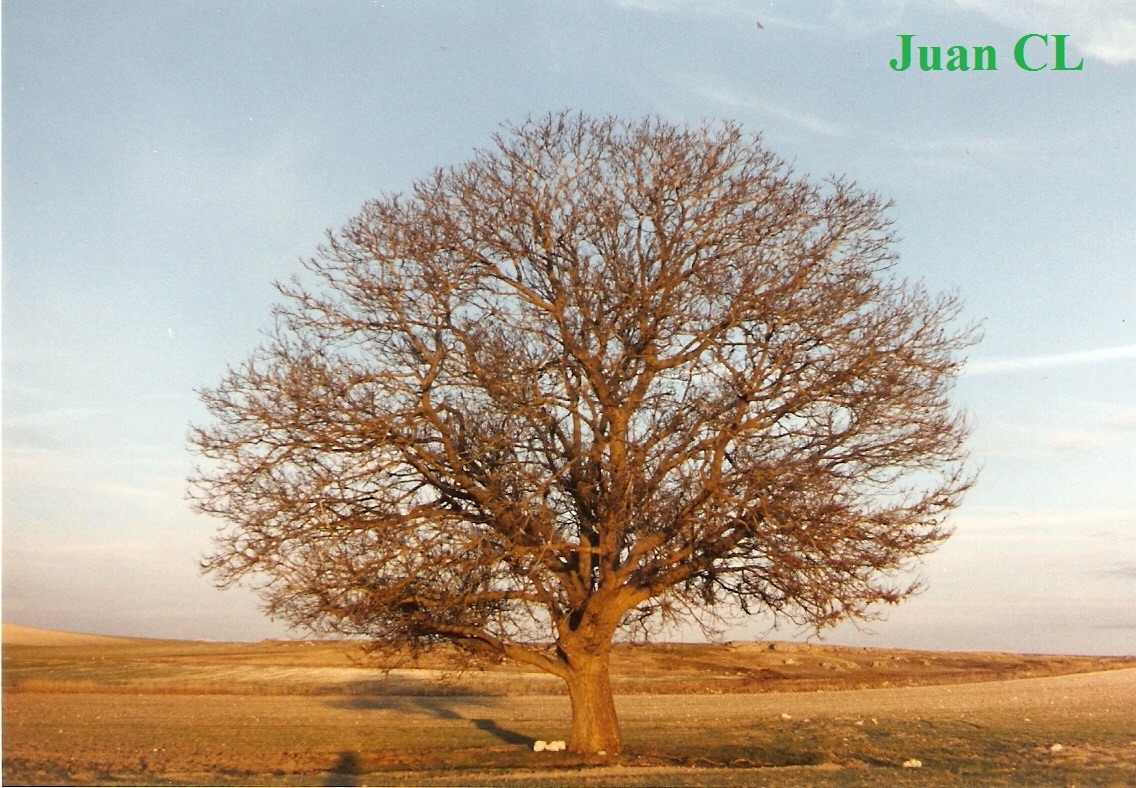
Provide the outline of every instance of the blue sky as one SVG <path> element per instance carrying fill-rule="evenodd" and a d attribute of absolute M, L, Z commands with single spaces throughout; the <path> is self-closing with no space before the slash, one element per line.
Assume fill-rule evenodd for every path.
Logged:
<path fill-rule="evenodd" d="M 565 108 L 684 122 L 729 118 L 764 134 L 768 146 L 816 178 L 839 172 L 893 200 L 903 271 L 937 289 L 956 290 L 986 332 L 956 393 L 976 425 L 971 448 L 981 479 L 954 519 L 957 534 L 923 565 L 928 590 L 863 631 L 842 626 L 829 641 L 886 646 L 1136 654 L 1136 224 L 1136 9 L 1123 0 L 1060 4 L 1036 0 L 931 0 L 805 3 L 650 0 L 616 2 L 161 2 L 71 3 L 6 0 L 3 17 L 3 619 L 8 622 L 86 631 L 185 638 L 257 639 L 287 632 L 260 614 L 249 591 L 218 591 L 195 569 L 214 527 L 186 505 L 187 425 L 205 417 L 193 389 L 214 384 L 258 343 L 280 280 L 370 197 L 405 190 L 433 167 L 462 162 L 506 122 Z M 979 73 L 892 72 L 900 34 L 916 34 L 915 43 L 997 47 L 998 70 Z M 1073 71 L 1023 72 L 1012 63 L 1013 45 L 1026 33 L 1067 34 Z M 731 638 L 764 636 L 763 621 L 727 634 Z"/>

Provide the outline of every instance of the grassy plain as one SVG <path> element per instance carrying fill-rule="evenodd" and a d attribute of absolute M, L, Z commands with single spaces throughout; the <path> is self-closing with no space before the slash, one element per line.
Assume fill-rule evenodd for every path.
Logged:
<path fill-rule="evenodd" d="M 353 644 L 330 642 L 200 643 L 63 636 L 6 626 L 3 653 L 3 783 L 10 784 L 509 785 L 1127 785 L 1136 784 L 1136 659 L 878 650 L 784 643 L 624 646 L 616 651 L 614 678 L 626 749 L 619 757 L 582 758 L 566 753 L 533 753 L 533 740 L 567 738 L 570 709 L 557 681 L 504 664 L 454 677 L 445 655 L 417 663 L 369 661 Z M 902 767 L 915 758 L 921 767 Z"/>

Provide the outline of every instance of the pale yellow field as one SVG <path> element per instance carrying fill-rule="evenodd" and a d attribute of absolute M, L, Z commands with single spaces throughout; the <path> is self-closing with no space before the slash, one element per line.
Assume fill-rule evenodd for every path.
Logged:
<path fill-rule="evenodd" d="M 122 645 L 140 642 L 140 639 L 124 638 L 103 635 L 75 633 L 41 629 L 4 623 L 2 627 L 2 642 L 5 647 L 14 646 L 67 647 L 110 645 Z"/>

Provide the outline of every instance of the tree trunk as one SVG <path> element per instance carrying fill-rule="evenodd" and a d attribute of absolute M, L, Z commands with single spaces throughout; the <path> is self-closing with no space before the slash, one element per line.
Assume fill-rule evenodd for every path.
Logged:
<path fill-rule="evenodd" d="M 572 714 L 572 727 L 568 750 L 582 754 L 595 754 L 602 753 L 613 755 L 621 750 L 621 736 L 613 698 L 609 672 L 609 655 L 605 652 L 574 660 L 578 665 L 567 682 L 571 700 Z"/>

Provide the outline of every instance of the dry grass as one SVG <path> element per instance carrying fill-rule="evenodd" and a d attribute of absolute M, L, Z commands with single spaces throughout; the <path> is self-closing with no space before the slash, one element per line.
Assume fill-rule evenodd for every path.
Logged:
<path fill-rule="evenodd" d="M 2 627 L 2 644 L 6 646 L 76 647 L 97 645 L 126 645 L 143 642 L 145 640 L 101 635 L 65 632 L 28 627 L 4 623 Z"/>
<path fill-rule="evenodd" d="M 216 644 L 138 641 L 50 646 L 4 645 L 4 784 L 271 784 L 656 785 L 1131 784 L 1136 762 L 1136 670 L 1087 671 L 1135 666 L 1133 659 L 899 652 L 780 644 L 620 647 L 616 670 L 626 750 L 618 759 L 581 759 L 566 753 L 532 753 L 532 740 L 568 737 L 568 701 L 551 681 L 502 664 L 438 684 L 450 664 L 444 656 L 383 675 L 364 663 L 356 646 L 340 643 Z M 922 769 L 903 769 L 904 759 L 921 759 Z"/>
<path fill-rule="evenodd" d="M 563 683 L 547 674 L 530 672 L 506 662 L 459 673 L 459 661 L 444 651 L 416 661 L 393 655 L 366 655 L 357 643 L 334 641 L 266 641 L 258 643 L 216 643 L 108 638 L 45 632 L 37 636 L 23 627 L 22 640 L 4 642 L 3 679 L 5 693 L 114 693 L 188 695 L 542 695 L 563 693 Z M 688 644 L 618 645 L 613 654 L 613 683 L 618 694 L 721 694 L 778 691 L 805 691 L 948 684 L 1070 674 L 1136 666 L 1136 658 L 888 650 L 791 643 Z"/>

